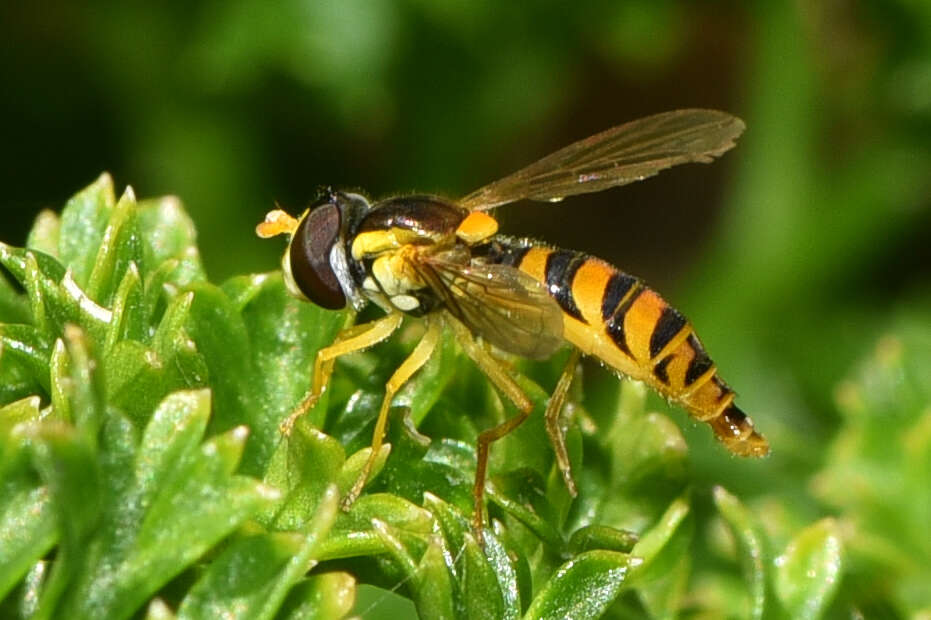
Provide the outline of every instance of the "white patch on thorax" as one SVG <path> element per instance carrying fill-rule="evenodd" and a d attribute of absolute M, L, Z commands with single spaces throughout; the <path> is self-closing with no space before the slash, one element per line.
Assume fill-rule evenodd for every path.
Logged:
<path fill-rule="evenodd" d="M 423 284 L 411 269 L 406 259 L 400 254 L 383 255 L 376 259 L 372 265 L 372 275 L 386 295 L 390 297 L 423 288 Z"/>
<path fill-rule="evenodd" d="M 402 295 L 396 295 L 391 298 L 391 303 L 397 308 L 402 311 L 411 311 L 420 306 L 419 300 L 415 296 L 400 294 Z"/>

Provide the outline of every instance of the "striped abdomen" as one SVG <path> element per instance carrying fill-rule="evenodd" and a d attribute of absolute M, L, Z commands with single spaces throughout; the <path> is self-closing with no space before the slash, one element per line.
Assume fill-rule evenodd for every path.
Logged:
<path fill-rule="evenodd" d="M 764 456 L 768 451 L 768 443 L 754 428 L 752 422 L 733 402 L 735 394 L 718 376 L 716 368 L 687 320 L 656 293 L 637 279 L 600 260 L 575 251 L 551 248 L 498 236 L 490 245 L 485 260 L 514 266 L 542 282 L 563 310 L 565 338 L 584 353 L 595 356 L 625 375 L 645 382 L 665 397 L 686 409 L 694 417 L 709 424 L 717 436 L 733 453 L 743 456 Z"/>

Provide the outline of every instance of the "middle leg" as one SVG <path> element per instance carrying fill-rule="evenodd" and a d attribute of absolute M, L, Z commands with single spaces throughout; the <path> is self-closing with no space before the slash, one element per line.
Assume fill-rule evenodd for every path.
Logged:
<path fill-rule="evenodd" d="M 361 493 L 364 486 L 367 481 L 381 448 L 383 442 L 389 409 L 392 401 L 397 392 L 426 362 L 433 352 L 440 338 L 442 325 L 438 320 L 427 317 L 427 329 L 420 341 L 413 351 L 397 369 L 386 384 L 386 390 L 376 422 L 371 445 L 371 451 L 360 473 L 352 487 L 342 501 L 342 510 L 348 510 Z"/>

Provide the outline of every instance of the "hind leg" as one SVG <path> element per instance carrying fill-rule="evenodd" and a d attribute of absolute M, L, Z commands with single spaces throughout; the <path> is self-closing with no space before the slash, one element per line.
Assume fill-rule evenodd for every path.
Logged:
<path fill-rule="evenodd" d="M 565 435 L 560 426 L 559 419 L 581 355 L 580 350 L 574 347 L 547 404 L 545 415 L 545 427 L 555 453 L 557 463 L 567 488 L 572 497 L 577 496 L 577 489 L 571 474 L 571 466 L 565 443 Z"/>

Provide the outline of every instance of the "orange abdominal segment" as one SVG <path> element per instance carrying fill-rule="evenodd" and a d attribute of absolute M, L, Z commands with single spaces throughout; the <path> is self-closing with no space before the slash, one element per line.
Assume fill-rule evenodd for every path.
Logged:
<path fill-rule="evenodd" d="M 717 370 L 687 319 L 638 279 L 622 272 L 602 261 L 578 252 L 532 245 L 524 250 L 516 267 L 543 283 L 563 311 L 564 337 L 584 353 L 598 358 L 621 373 L 646 383 L 669 400 L 683 407 L 696 419 L 707 423 L 730 451 L 741 456 L 762 456 L 768 453 L 768 443 L 754 428 L 752 422 L 733 402 L 735 394 L 717 375 Z"/>

